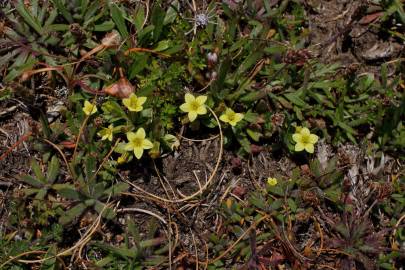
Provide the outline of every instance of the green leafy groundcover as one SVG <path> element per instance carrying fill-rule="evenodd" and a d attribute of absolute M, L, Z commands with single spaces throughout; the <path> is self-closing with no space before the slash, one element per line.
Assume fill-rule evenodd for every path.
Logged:
<path fill-rule="evenodd" d="M 209 269 L 230 269 L 244 265 L 250 269 L 281 265 L 296 269 L 314 269 L 320 265 L 347 267 L 351 263 L 362 269 L 395 269 L 403 262 L 405 187 L 403 164 L 405 144 L 405 102 L 402 60 L 381 63 L 379 74 L 346 69 L 338 63 L 328 64 L 314 57 L 305 42 L 309 34 L 306 28 L 307 7 L 299 1 L 281 1 L 277 6 L 266 0 L 259 7 L 251 1 L 101 1 L 75 0 L 27 1 L 5 1 L 0 12 L 0 76 L 4 86 L 0 91 L 0 103 L 16 98 L 29 104 L 41 94 L 64 99 L 64 106 L 58 118 L 51 121 L 43 110 L 40 116 L 41 128 L 32 138 L 36 159 L 31 162 L 29 173 L 21 176 L 22 192 L 16 190 L 6 204 L 8 216 L 1 226 L 0 269 L 30 269 L 33 265 L 42 269 L 62 269 L 73 262 L 81 267 L 105 269 L 142 269 L 154 266 L 165 270 L 171 265 L 187 267 L 205 266 Z M 269 178 L 238 199 L 227 195 L 214 208 L 224 225 L 204 238 L 205 244 L 180 245 L 175 233 L 189 233 L 190 229 L 174 227 L 168 220 L 162 228 L 154 217 L 149 220 L 147 232 L 142 232 L 134 220 L 119 221 L 117 202 L 138 191 L 118 176 L 125 167 L 143 166 L 153 168 L 153 163 L 179 150 L 181 129 L 198 140 L 218 132 L 218 127 L 226 150 L 250 162 L 261 151 L 288 158 L 298 164 L 289 175 L 266 172 Z M 372 171 L 366 195 L 360 203 L 351 198 L 354 187 L 347 183 L 348 169 L 354 164 L 342 162 L 342 155 L 322 160 L 321 144 L 330 146 L 332 155 L 343 145 L 356 145 L 366 156 L 384 163 L 384 155 L 393 157 L 399 169 Z M 398 1 L 382 1 L 383 21 L 404 22 L 404 10 Z M 118 242 L 102 234 L 114 225 L 119 224 Z M 304 230 L 313 237 L 302 246 L 294 245 Z M 165 207 L 171 211 L 189 203 L 185 200 Z M 397 39 L 402 37 L 387 24 L 385 31 Z M 195 200 L 203 200 L 208 192 L 219 192 L 208 189 Z M 183 260 L 180 254 L 187 254 L 195 259 Z M 197 246 L 198 261 L 193 256 Z"/>

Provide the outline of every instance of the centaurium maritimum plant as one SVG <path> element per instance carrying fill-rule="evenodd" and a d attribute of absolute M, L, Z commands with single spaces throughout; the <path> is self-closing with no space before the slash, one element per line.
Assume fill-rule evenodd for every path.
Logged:
<path fill-rule="evenodd" d="M 133 92 L 129 97 L 122 100 L 123 104 L 127 107 L 129 111 L 136 112 L 142 111 L 143 109 L 143 104 L 146 102 L 147 98 L 145 97 L 137 97 Z"/>
<path fill-rule="evenodd" d="M 83 110 L 83 112 L 87 115 L 91 115 L 97 112 L 97 108 L 96 105 L 93 104 L 86 100 L 84 103 Z"/>
<path fill-rule="evenodd" d="M 315 144 L 318 140 L 318 136 L 314 134 L 311 134 L 308 128 L 304 127 L 297 127 L 296 129 L 296 133 L 294 133 L 292 137 L 295 142 L 296 142 L 295 147 L 295 151 L 299 152 L 304 150 L 308 152 L 309 153 L 313 153 L 314 151 L 314 146 Z"/>
<path fill-rule="evenodd" d="M 139 159 L 141 158 L 145 149 L 150 149 L 154 146 L 150 140 L 146 139 L 146 134 L 144 129 L 143 128 L 139 128 L 135 133 L 133 132 L 129 132 L 125 135 L 127 135 L 128 142 L 125 146 L 125 150 L 128 151 L 133 151 L 136 158 Z"/>
<path fill-rule="evenodd" d="M 190 122 L 192 122 L 196 119 L 198 115 L 203 115 L 207 113 L 207 111 L 205 103 L 207 99 L 207 96 L 201 96 L 195 97 L 191 94 L 186 92 L 185 97 L 185 103 L 183 103 L 180 107 L 180 109 L 184 112 L 188 113 L 188 117 Z"/>
<path fill-rule="evenodd" d="M 220 116 L 220 120 L 226 123 L 228 123 L 232 126 L 234 126 L 243 119 L 244 115 L 240 113 L 235 113 L 232 109 L 228 108 L 227 108 L 225 112 L 225 113 Z"/>
<path fill-rule="evenodd" d="M 97 133 L 101 138 L 101 140 L 105 140 L 108 139 L 110 141 L 114 140 L 113 139 L 113 135 L 114 127 L 111 123 L 107 128 L 103 128 L 102 130 Z"/>

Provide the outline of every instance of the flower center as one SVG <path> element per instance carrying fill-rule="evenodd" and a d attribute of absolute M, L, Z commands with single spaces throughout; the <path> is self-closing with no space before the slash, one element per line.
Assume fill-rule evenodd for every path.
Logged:
<path fill-rule="evenodd" d="M 235 114 L 228 114 L 228 119 L 230 122 L 234 121 L 235 118 Z"/>
<path fill-rule="evenodd" d="M 190 104 L 191 110 L 196 111 L 197 111 L 200 106 L 201 105 L 197 102 L 195 101 Z"/>
<path fill-rule="evenodd" d="M 302 143 L 306 144 L 309 143 L 310 139 L 310 136 L 305 134 L 306 135 L 302 135 Z"/>
<path fill-rule="evenodd" d="M 134 148 L 142 147 L 142 145 L 143 139 L 139 138 L 137 138 L 132 141 Z"/>
<path fill-rule="evenodd" d="M 137 105 L 137 99 L 131 99 L 130 102 L 131 107 L 136 107 Z"/>

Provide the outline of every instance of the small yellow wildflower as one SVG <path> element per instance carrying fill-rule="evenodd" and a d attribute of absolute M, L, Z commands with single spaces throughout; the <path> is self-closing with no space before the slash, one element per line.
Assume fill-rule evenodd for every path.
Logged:
<path fill-rule="evenodd" d="M 86 100 L 84 103 L 83 112 L 87 115 L 91 115 L 97 112 L 97 108 L 96 105 L 93 104 Z"/>
<path fill-rule="evenodd" d="M 143 110 L 143 106 L 142 105 L 146 102 L 147 98 L 145 97 L 137 97 L 133 92 L 129 97 L 122 100 L 123 104 L 127 107 L 129 111 L 138 112 Z"/>
<path fill-rule="evenodd" d="M 151 141 L 147 139 L 145 139 L 146 134 L 144 129 L 143 128 L 139 128 L 136 133 L 132 132 L 129 132 L 125 135 L 127 135 L 128 142 L 125 146 L 125 150 L 128 151 L 134 151 L 134 154 L 137 159 L 139 159 L 143 156 L 144 149 L 150 149 L 154 146 L 153 145 Z"/>
<path fill-rule="evenodd" d="M 298 130 L 297 128 L 296 133 L 294 133 L 292 137 L 293 139 L 296 143 L 295 147 L 295 151 L 301 151 L 305 149 L 308 153 L 313 153 L 314 151 L 314 145 L 318 140 L 318 136 L 314 134 L 311 134 L 308 128 L 304 127 L 302 128 Z"/>
<path fill-rule="evenodd" d="M 100 132 L 96 133 L 101 137 L 102 137 L 101 140 L 104 140 L 109 139 L 107 140 L 112 141 L 113 137 L 113 132 L 114 128 L 112 124 L 111 124 L 107 127 L 109 128 L 103 128 Z"/>
<path fill-rule="evenodd" d="M 232 126 L 234 126 L 240 121 L 243 119 L 244 115 L 240 113 L 235 113 L 232 109 L 228 108 L 227 108 L 225 112 L 225 113 L 220 116 L 220 120 L 226 123 L 228 123 Z"/>
<path fill-rule="evenodd" d="M 277 185 L 278 181 L 277 179 L 272 177 L 268 177 L 267 181 L 268 185 L 273 186 Z"/>
<path fill-rule="evenodd" d="M 185 103 L 183 103 L 180 107 L 180 109 L 184 112 L 188 113 L 188 117 L 190 122 L 192 122 L 196 119 L 198 115 L 202 115 L 207 113 L 207 110 L 204 103 L 206 102 L 207 98 L 207 96 L 201 96 L 195 97 L 191 94 L 186 92 L 185 97 Z"/>
<path fill-rule="evenodd" d="M 122 155 L 118 157 L 117 162 L 118 164 L 122 164 L 126 162 L 127 162 L 128 157 L 128 153 L 123 153 Z"/>

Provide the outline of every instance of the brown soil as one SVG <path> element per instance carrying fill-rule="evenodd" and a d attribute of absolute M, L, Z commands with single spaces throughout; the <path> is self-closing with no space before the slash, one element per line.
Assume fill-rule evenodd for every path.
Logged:
<path fill-rule="evenodd" d="M 378 68 L 382 61 L 389 61 L 398 57 L 404 51 L 404 45 L 388 34 L 381 32 L 381 8 L 364 1 L 355 1 L 347 0 L 339 1 L 334 0 L 330 1 L 307 1 L 308 5 L 308 20 L 310 36 L 309 39 L 310 47 L 316 57 L 322 59 L 328 63 L 341 63 L 344 67 L 357 66 L 362 71 L 378 72 Z M 399 32 L 405 30 L 398 29 Z"/>

